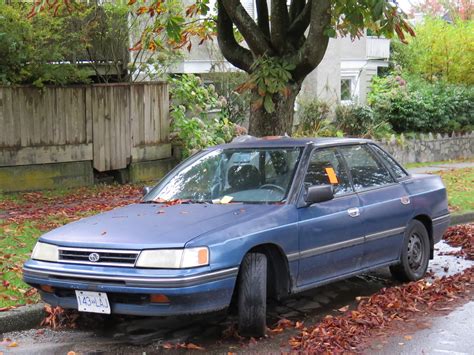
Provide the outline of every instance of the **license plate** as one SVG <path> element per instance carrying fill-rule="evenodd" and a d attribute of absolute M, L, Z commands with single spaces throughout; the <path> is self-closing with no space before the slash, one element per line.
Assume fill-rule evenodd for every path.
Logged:
<path fill-rule="evenodd" d="M 78 306 L 78 310 L 82 312 L 88 312 L 106 314 L 110 314 L 111 310 L 107 295 L 106 293 L 100 292 L 80 291 L 76 290 L 76 295 Z"/>

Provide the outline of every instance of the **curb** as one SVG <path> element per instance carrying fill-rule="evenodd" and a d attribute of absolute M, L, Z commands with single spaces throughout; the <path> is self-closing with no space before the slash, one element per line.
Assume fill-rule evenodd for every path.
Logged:
<path fill-rule="evenodd" d="M 24 330 L 32 328 L 39 326 L 45 315 L 44 308 L 45 304 L 41 301 L 40 303 L 32 305 L 21 306 L 12 310 L 4 312 L 0 312 L 0 334 L 15 331 Z"/>
<path fill-rule="evenodd" d="M 451 226 L 459 224 L 463 224 L 471 222 L 474 222 L 474 212 L 467 212 L 469 213 L 459 214 L 455 214 L 451 215 L 451 220 L 450 224 Z"/>
<path fill-rule="evenodd" d="M 45 315 L 44 308 L 45 304 L 42 302 L 32 305 L 22 306 L 6 312 L 0 312 L 0 334 L 15 331 L 30 329 L 39 326 Z M 451 226 L 465 223 L 474 222 L 474 212 L 470 212 L 463 214 L 455 214 L 451 216 Z"/>

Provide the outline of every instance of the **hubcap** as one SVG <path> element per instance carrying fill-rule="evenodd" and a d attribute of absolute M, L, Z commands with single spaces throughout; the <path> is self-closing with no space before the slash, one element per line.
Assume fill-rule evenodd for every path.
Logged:
<path fill-rule="evenodd" d="M 424 255 L 423 242 L 421 237 L 417 234 L 412 234 L 408 242 L 408 263 L 410 267 L 413 271 L 417 271 L 422 265 Z"/>

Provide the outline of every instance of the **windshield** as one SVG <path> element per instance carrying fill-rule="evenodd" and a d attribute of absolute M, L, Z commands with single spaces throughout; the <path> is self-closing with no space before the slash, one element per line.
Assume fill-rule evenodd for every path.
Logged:
<path fill-rule="evenodd" d="M 188 200 L 195 202 L 224 203 L 237 202 L 269 203 L 282 201 L 286 199 L 303 148 L 251 148 L 241 149 L 221 149 L 204 152 L 183 165 L 154 188 L 145 198 L 145 202 L 161 201 Z"/>

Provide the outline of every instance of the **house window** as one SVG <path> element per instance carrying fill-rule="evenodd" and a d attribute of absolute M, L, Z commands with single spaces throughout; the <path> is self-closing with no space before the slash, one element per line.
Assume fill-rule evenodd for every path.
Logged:
<path fill-rule="evenodd" d="M 341 101 L 351 101 L 353 97 L 353 86 L 352 79 L 344 78 L 342 78 L 341 81 Z"/>

